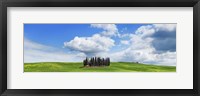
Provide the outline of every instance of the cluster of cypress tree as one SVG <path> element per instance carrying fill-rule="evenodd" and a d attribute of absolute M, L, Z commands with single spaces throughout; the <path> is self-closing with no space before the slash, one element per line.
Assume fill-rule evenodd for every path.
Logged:
<path fill-rule="evenodd" d="M 98 57 L 87 58 L 87 56 L 85 60 L 83 60 L 84 67 L 85 66 L 109 66 L 110 64 L 110 58 L 104 58 L 106 59 Z"/>

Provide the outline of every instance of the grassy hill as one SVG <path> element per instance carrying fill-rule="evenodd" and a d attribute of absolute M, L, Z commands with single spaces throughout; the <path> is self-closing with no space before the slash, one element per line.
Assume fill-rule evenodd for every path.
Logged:
<path fill-rule="evenodd" d="M 176 72 L 176 67 L 172 66 L 162 66 L 152 65 L 142 64 L 126 62 L 111 62 L 111 65 L 107 67 L 86 67 L 82 68 L 83 66 L 82 62 L 78 62 L 74 63 L 70 62 L 41 62 L 39 63 L 25 63 L 24 66 L 24 72 Z"/>

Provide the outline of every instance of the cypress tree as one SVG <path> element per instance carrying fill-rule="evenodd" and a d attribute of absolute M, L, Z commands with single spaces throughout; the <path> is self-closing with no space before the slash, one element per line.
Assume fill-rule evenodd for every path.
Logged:
<path fill-rule="evenodd" d="M 88 58 L 86 56 L 85 64 L 88 65 Z"/>
<path fill-rule="evenodd" d="M 110 58 L 109 57 L 107 58 L 95 57 L 87 58 L 87 56 L 85 60 L 83 60 L 83 65 L 86 66 L 110 66 Z"/>
<path fill-rule="evenodd" d="M 96 66 L 97 61 L 95 56 L 94 61 L 94 66 Z"/>
<path fill-rule="evenodd" d="M 110 58 L 108 58 L 108 66 L 110 66 Z"/>
<path fill-rule="evenodd" d="M 104 67 L 104 57 L 102 60 L 102 64 Z"/>

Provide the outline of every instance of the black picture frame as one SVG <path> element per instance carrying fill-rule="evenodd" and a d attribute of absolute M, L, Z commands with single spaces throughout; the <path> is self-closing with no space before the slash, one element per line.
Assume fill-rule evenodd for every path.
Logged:
<path fill-rule="evenodd" d="M 112 95 L 121 96 L 199 96 L 200 88 L 199 90 L 200 85 L 199 80 L 200 82 L 200 76 L 199 55 L 199 49 L 200 43 L 199 45 L 200 31 L 200 0 L 0 0 L 0 37 L 0 92 L 1 96 L 87 96 L 108 96 Z M 7 7 L 193 7 L 193 89 L 7 89 Z"/>

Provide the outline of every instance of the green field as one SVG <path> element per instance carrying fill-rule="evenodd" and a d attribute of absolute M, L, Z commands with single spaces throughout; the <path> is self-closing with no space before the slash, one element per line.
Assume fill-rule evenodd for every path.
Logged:
<path fill-rule="evenodd" d="M 111 65 L 106 67 L 83 67 L 83 66 L 82 62 L 73 63 L 71 62 L 41 62 L 39 63 L 25 63 L 24 66 L 24 72 L 176 72 L 176 67 L 172 66 L 164 66 L 150 65 L 134 63 L 126 62 L 111 62 Z"/>

